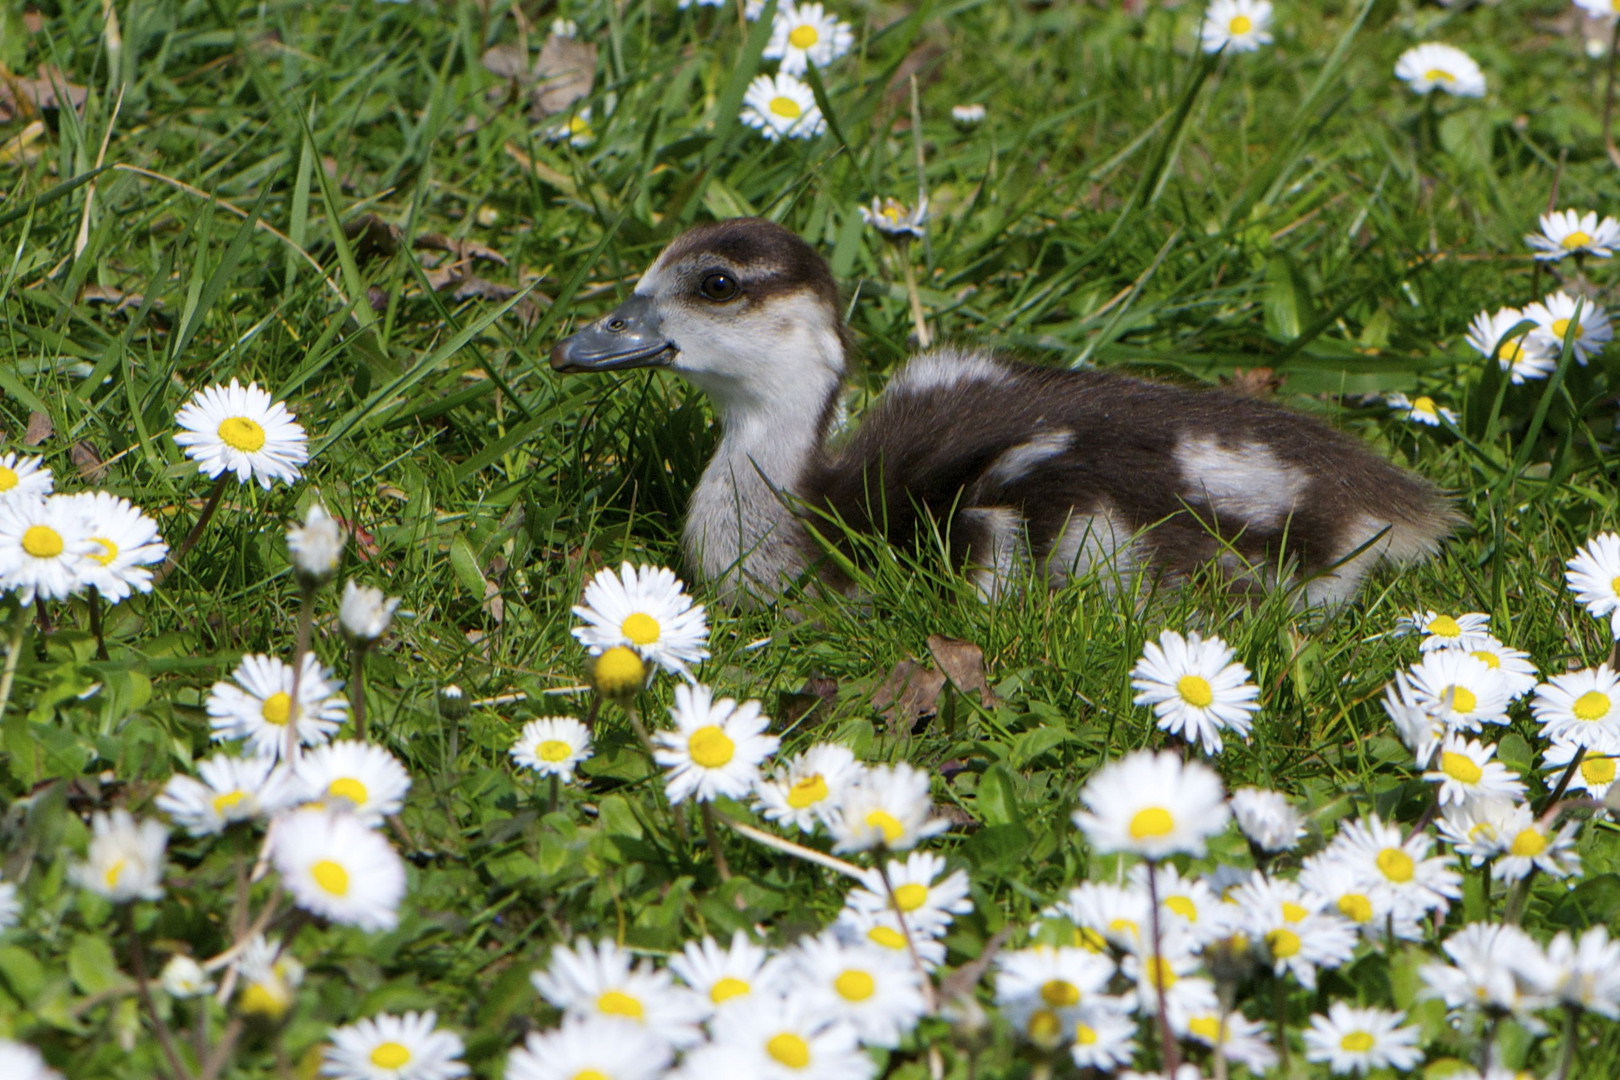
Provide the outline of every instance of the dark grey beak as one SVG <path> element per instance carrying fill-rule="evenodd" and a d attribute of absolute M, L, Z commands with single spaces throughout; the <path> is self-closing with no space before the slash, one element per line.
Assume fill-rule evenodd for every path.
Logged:
<path fill-rule="evenodd" d="M 661 323 L 652 298 L 640 295 L 633 296 L 602 319 L 558 343 L 551 352 L 550 363 L 554 370 L 565 373 L 600 372 L 668 365 L 678 350 L 661 332 Z"/>

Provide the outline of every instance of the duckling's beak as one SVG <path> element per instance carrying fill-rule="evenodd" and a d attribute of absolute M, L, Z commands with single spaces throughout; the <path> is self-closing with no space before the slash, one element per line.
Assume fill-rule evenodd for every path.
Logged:
<path fill-rule="evenodd" d="M 555 371 L 567 373 L 614 371 L 642 367 L 665 366 L 671 363 L 677 351 L 676 345 L 661 333 L 661 321 L 652 296 L 632 295 L 628 300 L 602 319 L 558 343 L 551 352 L 550 363 Z"/>

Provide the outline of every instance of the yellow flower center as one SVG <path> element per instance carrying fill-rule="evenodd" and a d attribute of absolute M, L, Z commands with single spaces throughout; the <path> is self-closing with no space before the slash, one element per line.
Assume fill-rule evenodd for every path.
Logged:
<path fill-rule="evenodd" d="M 905 832 L 904 827 L 898 820 L 886 811 L 880 809 L 871 811 L 866 815 L 865 823 L 868 827 L 880 830 L 884 838 L 885 844 L 892 846 L 902 838 Z"/>
<path fill-rule="evenodd" d="M 1301 938 L 1292 931 L 1285 928 L 1279 928 L 1271 931 L 1266 935 L 1266 940 L 1273 956 L 1279 959 L 1288 959 L 1299 953 L 1302 946 Z"/>
<path fill-rule="evenodd" d="M 1252 21 L 1249 17 L 1240 14 L 1233 17 L 1229 23 L 1229 33 L 1233 36 L 1240 36 L 1249 33 L 1253 25 Z"/>
<path fill-rule="evenodd" d="M 1504 341 L 1497 350 L 1497 358 L 1504 363 L 1512 365 L 1520 362 L 1524 356 L 1524 350 L 1522 339 L 1511 341 Z"/>
<path fill-rule="evenodd" d="M 1572 251 L 1592 244 L 1593 238 L 1587 233 L 1581 230 L 1575 230 L 1567 235 L 1561 242 L 1563 248 Z"/>
<path fill-rule="evenodd" d="M 1124 918 L 1115 918 L 1108 925 L 1109 932 L 1116 934 L 1127 934 L 1133 937 L 1140 937 L 1140 928 L 1135 921 Z"/>
<path fill-rule="evenodd" d="M 878 925 L 868 931 L 867 936 L 871 942 L 881 947 L 893 950 L 900 950 L 906 948 L 906 941 L 899 931 L 892 927 L 884 925 Z"/>
<path fill-rule="evenodd" d="M 1213 690 L 1210 683 L 1199 675 L 1187 675 L 1180 678 L 1177 683 L 1177 690 L 1183 701 L 1196 708 L 1207 708 L 1213 701 Z"/>
<path fill-rule="evenodd" d="M 1452 73 L 1439 69 L 1430 69 L 1425 74 L 1425 78 L 1432 82 L 1455 82 L 1455 77 Z"/>
<path fill-rule="evenodd" d="M 572 755 L 572 747 L 566 742 L 556 739 L 548 739 L 540 742 L 536 748 L 536 755 L 540 760 L 555 764 L 566 760 Z"/>
<path fill-rule="evenodd" d="M 1533 826 L 1519 832 L 1515 837 L 1510 848 L 1510 853 L 1515 856 L 1532 858 L 1543 854 L 1548 848 L 1547 838 Z"/>
<path fill-rule="evenodd" d="M 1076 928 L 1073 932 L 1072 939 L 1074 945 L 1095 953 L 1101 953 L 1107 951 L 1107 943 L 1105 938 L 1095 930 L 1090 928 Z"/>
<path fill-rule="evenodd" d="M 1611 702 L 1609 696 L 1597 691 L 1588 691 L 1575 701 L 1572 708 L 1573 715 L 1578 719 L 1587 722 L 1594 722 L 1604 719 L 1611 710 Z"/>
<path fill-rule="evenodd" d="M 594 133 L 587 119 L 576 115 L 569 120 L 568 125 L 569 135 L 575 137 L 594 137 Z"/>
<path fill-rule="evenodd" d="M 594 1068 L 587 1068 L 574 1074 L 569 1080 L 613 1080 L 608 1075 Z"/>
<path fill-rule="evenodd" d="M 1460 636 L 1462 632 L 1460 625 L 1456 619 L 1448 615 L 1439 615 L 1429 623 L 1427 628 L 1429 633 L 1435 636 L 1447 638 L 1455 638 Z"/>
<path fill-rule="evenodd" d="M 807 50 L 819 42 L 819 35 L 815 26 L 807 24 L 801 24 L 793 29 L 788 36 L 789 43 L 795 48 L 802 50 Z"/>
<path fill-rule="evenodd" d="M 1341 1049 L 1351 1053 L 1365 1053 L 1371 1050 L 1375 1044 L 1375 1039 L 1371 1034 L 1365 1031 L 1357 1030 L 1345 1034 L 1340 1041 Z"/>
<path fill-rule="evenodd" d="M 1387 879 L 1396 883 L 1406 883 L 1414 878 L 1415 864 L 1411 856 L 1399 848 L 1385 848 L 1376 855 L 1376 865 Z"/>
<path fill-rule="evenodd" d="M 239 451 L 250 453 L 259 451 L 266 444 L 266 434 L 263 427 L 254 420 L 244 417 L 229 417 L 220 423 L 217 433 L 220 439 L 230 447 Z"/>
<path fill-rule="evenodd" d="M 772 98 L 768 104 L 769 111 L 776 115 L 786 119 L 793 120 L 797 119 L 803 114 L 800 106 L 794 99 L 780 95 Z"/>
<path fill-rule="evenodd" d="M 1460 714 L 1472 713 L 1477 707 L 1478 703 L 1476 695 L 1472 691 L 1465 687 L 1453 685 L 1442 695 L 1442 700 L 1449 700 L 1452 710 Z"/>
<path fill-rule="evenodd" d="M 1500 658 L 1494 653 L 1488 650 L 1476 650 L 1470 653 L 1473 658 L 1477 659 L 1486 664 L 1486 666 L 1494 670 L 1500 668 Z"/>
<path fill-rule="evenodd" d="M 636 612 L 625 618 L 621 624 L 621 633 L 637 646 L 644 646 L 658 642 L 662 630 L 657 620 L 647 614 Z"/>
<path fill-rule="evenodd" d="M 1583 779 L 1590 785 L 1603 785 L 1612 783 L 1616 776 L 1616 768 L 1615 759 L 1611 757 L 1588 757 L 1583 759 L 1580 769 Z"/>
<path fill-rule="evenodd" d="M 1178 977 L 1168 959 L 1161 956 L 1154 956 L 1146 963 L 1145 972 L 1151 985 L 1156 989 L 1163 989 L 1167 990 L 1176 984 Z"/>
<path fill-rule="evenodd" d="M 1218 1016 L 1208 1015 L 1200 1015 L 1192 1018 L 1188 1023 L 1190 1033 L 1202 1040 L 1211 1044 L 1219 1044 L 1221 1040 L 1221 1024 Z"/>
<path fill-rule="evenodd" d="M 45 525 L 35 525 L 28 528 L 23 535 L 22 546 L 25 552 L 32 557 L 43 559 L 55 558 L 61 555 L 65 546 L 61 535 L 54 529 Z"/>
<path fill-rule="evenodd" d="M 1080 990 L 1073 984 L 1063 979 L 1051 979 L 1042 985 L 1039 992 L 1043 1001 L 1054 1009 L 1074 1006 L 1080 1001 Z"/>
<path fill-rule="evenodd" d="M 1190 922 L 1196 922 L 1198 917 L 1197 905 L 1190 897 L 1184 895 L 1168 896 L 1164 902 L 1165 907 Z"/>
<path fill-rule="evenodd" d="M 643 1005 L 637 998 L 618 990 L 610 990 L 597 997 L 597 1009 L 601 1014 L 625 1017 L 640 1021 L 644 1015 Z"/>
<path fill-rule="evenodd" d="M 1062 1028 L 1061 1021 L 1056 1013 L 1043 1009 L 1034 1012 L 1028 1021 L 1027 1030 L 1030 1039 L 1039 1044 L 1050 1044 L 1056 1042 L 1060 1036 Z"/>
<path fill-rule="evenodd" d="M 1448 751 L 1441 754 L 1441 770 L 1448 776 L 1464 784 L 1476 784 L 1482 778 L 1483 772 L 1481 767 L 1465 754 Z"/>
<path fill-rule="evenodd" d="M 1074 1035 L 1074 1040 L 1078 1045 L 1087 1046 L 1096 1044 L 1099 1040 L 1099 1035 L 1096 1029 L 1082 1022 L 1077 1022 Z"/>
<path fill-rule="evenodd" d="M 290 720 L 292 708 L 292 700 L 289 694 L 285 692 L 279 691 L 266 698 L 261 707 L 261 717 L 268 723 L 278 726 L 285 726 Z"/>
<path fill-rule="evenodd" d="M 389 1041 L 380 1044 L 374 1048 L 369 1057 L 372 1064 L 383 1069 L 400 1069 L 411 1061 L 412 1056 L 408 1048 L 397 1042 Z"/>
<path fill-rule="evenodd" d="M 894 900 L 896 905 L 901 911 L 908 912 L 915 911 L 926 903 L 929 893 L 927 886 L 915 883 L 906 883 L 894 889 Z"/>
<path fill-rule="evenodd" d="M 241 791 L 232 791 L 216 796 L 212 801 L 212 807 L 215 813 L 223 817 L 227 812 L 235 807 L 245 799 L 245 793 Z"/>
<path fill-rule="evenodd" d="M 875 991 L 875 981 L 870 974 L 864 971 L 851 969 L 840 973 L 834 981 L 835 990 L 845 1000 L 855 1002 L 868 1000 Z"/>
<path fill-rule="evenodd" d="M 639 690 L 645 681 L 646 669 L 643 661 L 633 649 L 625 646 L 616 646 L 603 652 L 596 660 L 593 670 L 593 677 L 597 690 L 606 696 L 615 697 Z"/>
<path fill-rule="evenodd" d="M 1280 906 L 1282 915 L 1285 921 L 1292 923 L 1299 922 L 1305 919 L 1309 913 L 1303 906 L 1289 901 L 1283 901 Z"/>
<path fill-rule="evenodd" d="M 115 542 L 110 539 L 101 537 L 91 537 L 92 542 L 100 544 L 103 550 L 100 554 L 92 553 L 90 557 L 103 566 L 108 566 L 118 557 L 119 549 Z"/>
<path fill-rule="evenodd" d="M 1412 403 L 1412 412 L 1430 416 L 1438 416 L 1438 407 L 1432 398 L 1426 395 L 1417 397 Z"/>
<path fill-rule="evenodd" d="M 318 886 L 328 894 L 341 898 L 347 896 L 349 889 L 349 874 L 343 866 L 333 860 L 319 860 L 310 867 L 310 875 Z"/>
<path fill-rule="evenodd" d="M 825 780 L 819 773 L 798 780 L 791 787 L 786 798 L 788 805 L 795 809 L 803 809 L 825 800 L 830 792 Z"/>
<path fill-rule="evenodd" d="M 112 863 L 104 873 L 104 884 L 109 889 L 116 888 L 118 880 L 126 866 L 126 860 L 118 859 Z"/>
<path fill-rule="evenodd" d="M 1373 914 L 1372 904 L 1367 896 L 1353 893 L 1341 896 L 1336 905 L 1340 913 L 1354 922 L 1363 923 L 1370 921 Z"/>
<path fill-rule="evenodd" d="M 709 725 L 700 728 L 690 736 L 688 745 L 691 758 L 695 763 L 704 768 L 715 769 L 723 767 L 731 761 L 735 754 L 735 743 L 718 726 Z"/>
<path fill-rule="evenodd" d="M 1562 318 L 1555 321 L 1552 326 L 1554 336 L 1561 341 L 1569 334 L 1572 322 L 1571 318 Z M 1580 340 L 1584 335 L 1584 327 L 1578 323 L 1574 323 L 1573 339 Z"/>
<path fill-rule="evenodd" d="M 810 1064 L 811 1056 L 809 1044 L 799 1035 L 789 1032 L 784 1032 L 771 1037 L 766 1044 L 766 1050 L 770 1057 L 783 1066 L 794 1069 L 804 1069 Z"/>
<path fill-rule="evenodd" d="M 1150 807 L 1137 812 L 1131 819 L 1129 826 L 1129 832 L 1132 839 L 1140 840 L 1168 836 L 1174 829 L 1174 820 L 1169 811 L 1161 807 Z"/>
<path fill-rule="evenodd" d="M 328 789 L 328 796 L 345 799 L 357 807 L 365 805 L 369 799 L 369 793 L 364 783 L 357 778 L 349 777 L 341 777 L 332 781 Z"/>
<path fill-rule="evenodd" d="M 250 983 L 243 991 L 239 1003 L 240 1011 L 252 1015 L 259 1015 L 275 1018 L 285 1013 L 290 1003 L 290 998 L 276 988 L 261 982 Z"/>
<path fill-rule="evenodd" d="M 1611 590 L 1618 596 L 1620 596 L 1620 576 L 1617 576 L 1611 580 L 1610 585 Z"/>
<path fill-rule="evenodd" d="M 718 1005 L 730 999 L 749 994 L 751 990 L 750 984 L 742 979 L 726 976 L 716 981 L 711 988 L 709 996 L 713 1004 Z"/>
<path fill-rule="evenodd" d="M 20 483 L 20 477 L 16 471 L 6 466 L 0 466 L 0 494 L 12 489 Z"/>

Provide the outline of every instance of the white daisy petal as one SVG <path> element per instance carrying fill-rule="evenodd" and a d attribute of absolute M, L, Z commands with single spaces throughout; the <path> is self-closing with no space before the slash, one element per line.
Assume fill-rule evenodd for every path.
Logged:
<path fill-rule="evenodd" d="M 1468 97 L 1482 97 L 1486 90 L 1486 80 L 1478 64 L 1468 54 L 1457 48 L 1440 43 L 1425 43 L 1409 49 L 1398 58 L 1394 73 L 1417 94 L 1428 94 L 1437 88 L 1455 96 Z"/>
<path fill-rule="evenodd" d="M 290 483 L 298 479 L 308 458 L 306 434 L 286 406 L 252 382 L 244 389 L 234 377 L 228 386 L 208 386 L 194 395 L 178 412 L 174 421 L 182 430 L 173 437 L 204 474 L 214 479 L 227 472 L 234 473 L 240 484 L 255 480 L 267 491 L 276 481 Z"/>

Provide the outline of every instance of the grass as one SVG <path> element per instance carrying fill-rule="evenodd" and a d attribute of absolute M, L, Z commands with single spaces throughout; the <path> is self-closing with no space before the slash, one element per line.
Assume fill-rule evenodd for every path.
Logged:
<path fill-rule="evenodd" d="M 1328 621 L 1300 620 L 1279 597 L 1245 609 L 1202 587 L 1137 612 L 1084 584 L 986 606 L 930 553 L 879 552 L 865 603 L 798 598 L 804 614 L 718 612 L 704 679 L 783 718 L 804 707 L 810 679 L 837 694 L 781 730 L 786 749 L 842 738 L 864 758 L 947 770 L 934 795 L 976 823 L 936 846 L 972 874 L 975 909 L 947 938 L 957 966 L 1087 875 L 1107 873 L 1069 824 L 1081 783 L 1100 762 L 1162 740 L 1129 692 L 1129 668 L 1162 626 L 1218 628 L 1262 688 L 1255 738 L 1218 759 L 1226 786 L 1278 786 L 1309 811 L 1315 836 L 1354 811 L 1417 818 L 1425 794 L 1376 701 L 1414 648 L 1388 632 L 1412 608 L 1489 612 L 1495 632 L 1552 672 L 1605 659 L 1610 640 L 1562 589 L 1562 561 L 1617 516 L 1611 452 L 1617 349 L 1550 382 L 1511 388 L 1461 342 L 1475 311 L 1536 300 L 1573 269 L 1533 266 L 1520 237 L 1550 205 L 1611 209 L 1614 173 L 1600 131 L 1606 59 L 1590 60 L 1569 6 L 1546 2 L 1444 8 L 1377 2 L 1282 9 L 1273 50 L 1210 60 L 1193 51 L 1198 11 L 986 2 L 833 3 L 856 26 L 856 51 L 819 75 L 833 130 L 816 140 L 769 143 L 734 118 L 765 41 L 724 9 L 578 3 L 561 8 L 597 48 L 590 147 L 550 141 L 519 86 L 480 62 L 492 45 L 540 46 L 550 5 L 188 2 L 114 7 L 68 3 L 0 14 L 0 64 L 19 77 L 46 63 L 87 94 L 82 110 L 28 111 L 0 129 L 0 442 L 16 448 L 37 413 L 50 420 L 38 448 L 65 491 L 98 484 L 135 500 L 179 543 L 208 492 L 169 438 L 174 412 L 194 388 L 235 377 L 273 388 L 309 428 L 313 458 L 303 484 L 230 489 L 216 522 L 163 588 L 107 613 L 110 659 L 97 661 L 81 606 L 52 610 L 53 632 L 30 635 L 0 732 L 3 879 L 23 884 L 25 923 L 0 938 L 0 1030 L 39 1045 L 68 1076 L 152 1077 L 168 1067 L 136 1005 L 127 941 L 109 907 L 64 878 L 92 808 L 149 805 L 168 777 L 210 753 L 202 699 L 245 652 L 289 653 L 298 600 L 279 528 L 319 499 L 356 528 L 346 573 L 403 598 L 402 617 L 368 666 L 369 713 L 383 743 L 410 766 L 410 895 L 399 930 L 380 935 L 306 924 L 295 951 L 311 970 L 284 1025 L 250 1025 L 225 1076 L 309 1075 L 329 1026 L 381 1011 L 431 1008 L 466 1037 L 474 1071 L 487 1076 L 543 1010 L 527 980 L 553 943 L 605 935 L 658 955 L 696 935 L 764 924 L 778 943 L 830 920 L 843 891 L 830 874 L 731 840 L 731 883 L 675 827 L 628 729 L 609 709 L 588 780 L 555 814 L 505 754 L 525 718 L 586 710 L 569 608 L 594 569 L 628 558 L 677 565 L 678 521 L 715 435 L 702 398 L 667 376 L 557 379 L 544 358 L 572 324 L 605 312 L 667 240 L 697 220 L 758 212 L 785 222 L 825 250 L 844 289 L 860 362 L 856 406 L 904 360 L 912 321 L 899 265 L 855 207 L 925 186 L 935 215 L 915 255 L 932 330 L 1058 365 L 1081 362 L 1203 382 L 1268 367 L 1288 404 L 1322 414 L 1454 491 L 1468 523 L 1431 564 L 1374 580 L 1355 607 Z M 230 885 L 250 847 L 175 835 L 166 901 L 136 910 L 150 953 L 211 956 L 232 943 Z M 938 633 L 981 646 L 997 703 L 950 692 L 925 724 L 890 724 L 871 701 L 887 674 Z M 1583 829 L 1581 883 L 1536 882 L 1523 922 L 1537 934 L 1620 921 L 1620 847 L 1607 824 Z M 1492 84 L 1481 102 L 1414 99 L 1389 75 L 1399 51 L 1431 38 L 1468 48 Z M 1293 1024 L 1340 995 L 1412 1006 L 1418 948 L 1367 957 L 1286 1003 Z M 922 1030 L 956 1075 L 1022 1076 L 1041 1067 L 1000 1028 L 985 1047 L 936 1020 Z M 470 298 L 430 288 L 444 260 L 413 242 L 433 233 L 498 251 Z M 1456 432 L 1404 426 L 1364 395 L 1423 391 L 1461 413 Z M 1620 1045 L 1616 1024 L 1583 1019 L 1572 1076 L 1603 1076 Z M 1435 1059 L 1473 1051 L 1432 1002 L 1414 1006 Z M 1508 1064 L 1547 1073 L 1559 1049 L 1502 1024 Z M 1499 753 L 1527 775 L 1535 766 L 1534 725 L 1519 713 Z M 399 231 L 382 252 L 336 227 L 371 214 Z M 485 705 L 448 722 L 435 698 L 451 682 Z M 1580 270 L 1592 296 L 1611 301 L 1616 271 L 1594 260 Z M 314 648 L 343 669 L 326 595 Z M 913 1047 L 888 1059 L 893 1077 L 926 1076 L 926 1055 Z M 987 103 L 983 126 L 958 130 L 950 105 Z M 1471 878 L 1467 915 L 1502 910 Z M 197 1010 L 161 1000 L 176 1026 L 199 1025 Z M 1326 1075 L 1293 1055 L 1288 1075 Z M 667 684 L 643 703 L 661 718 Z M 913 75 L 923 127 L 910 128 Z"/>

